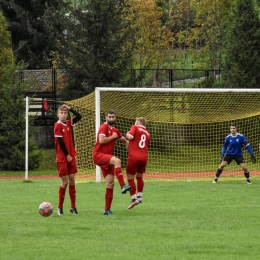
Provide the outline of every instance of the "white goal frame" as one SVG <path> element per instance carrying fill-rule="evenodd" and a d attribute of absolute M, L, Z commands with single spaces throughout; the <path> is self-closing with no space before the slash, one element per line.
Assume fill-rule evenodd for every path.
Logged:
<path fill-rule="evenodd" d="M 259 93 L 260 89 L 230 89 L 224 88 L 226 89 L 220 88 L 213 89 L 205 88 L 126 88 L 100 87 L 96 87 L 95 90 L 95 117 L 96 123 L 95 121 L 96 137 L 97 137 L 98 132 L 100 125 L 100 115 L 101 111 L 100 106 L 100 92 L 102 91 L 109 92 L 107 91 L 116 92 L 159 92 L 157 93 L 164 92 L 188 93 L 241 93 L 245 92 L 250 93 Z M 101 182 L 101 170 L 99 166 L 96 166 L 96 181 L 97 183 Z"/>

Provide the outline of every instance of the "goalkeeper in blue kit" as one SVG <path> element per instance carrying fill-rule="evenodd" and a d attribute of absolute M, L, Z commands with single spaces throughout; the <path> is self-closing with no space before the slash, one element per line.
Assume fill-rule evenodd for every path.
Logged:
<path fill-rule="evenodd" d="M 213 183 L 217 183 L 220 176 L 225 166 L 235 160 L 237 164 L 241 166 L 244 172 L 245 177 L 248 184 L 251 184 L 250 178 L 250 174 L 248 170 L 243 156 L 242 149 L 243 145 L 246 148 L 249 153 L 251 157 L 251 160 L 254 164 L 256 161 L 256 159 L 253 153 L 253 151 L 249 143 L 243 134 L 237 133 L 237 129 L 235 124 L 231 124 L 230 126 L 230 130 L 231 134 L 227 136 L 226 136 L 223 147 L 222 148 L 221 155 L 220 159 L 221 163 L 218 169 L 217 168 L 215 179 L 214 177 Z"/>

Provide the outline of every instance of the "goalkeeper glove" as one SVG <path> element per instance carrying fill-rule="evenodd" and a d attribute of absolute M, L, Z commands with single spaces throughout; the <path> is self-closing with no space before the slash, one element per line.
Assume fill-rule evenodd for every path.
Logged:
<path fill-rule="evenodd" d="M 254 155 L 252 153 L 251 157 L 251 161 L 254 163 L 256 163 L 256 159 Z"/>
<path fill-rule="evenodd" d="M 224 158 L 225 155 L 223 154 L 221 154 L 220 158 L 220 162 L 222 162 Z"/>

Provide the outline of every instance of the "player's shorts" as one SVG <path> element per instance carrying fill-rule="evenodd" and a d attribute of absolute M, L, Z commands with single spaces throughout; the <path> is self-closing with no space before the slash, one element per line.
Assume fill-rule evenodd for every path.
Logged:
<path fill-rule="evenodd" d="M 102 174 L 104 178 L 109 174 L 114 175 L 114 166 L 112 165 L 108 165 L 107 167 L 103 168 L 101 167 Z"/>
<path fill-rule="evenodd" d="M 70 174 L 74 174 L 77 173 L 76 159 L 74 157 L 71 162 L 65 161 L 67 162 L 57 162 L 56 165 L 57 163 L 58 175 L 59 177 L 66 176 Z"/>
<path fill-rule="evenodd" d="M 126 168 L 126 173 L 133 175 L 135 175 L 137 173 L 141 173 L 141 174 L 145 173 L 147 162 L 147 161 L 132 160 L 128 160 Z"/>
<path fill-rule="evenodd" d="M 223 160 L 224 161 L 226 161 L 229 165 L 234 159 L 238 165 L 243 164 L 241 163 L 245 163 L 244 157 L 242 155 L 240 156 L 234 156 L 227 154 L 226 154 Z"/>
<path fill-rule="evenodd" d="M 113 155 L 101 153 L 96 153 L 94 154 L 93 155 L 93 160 L 96 165 L 100 167 L 104 178 L 109 174 L 115 175 L 114 174 L 114 167 L 113 165 L 109 165 L 110 161 L 110 160 L 113 156 Z"/>

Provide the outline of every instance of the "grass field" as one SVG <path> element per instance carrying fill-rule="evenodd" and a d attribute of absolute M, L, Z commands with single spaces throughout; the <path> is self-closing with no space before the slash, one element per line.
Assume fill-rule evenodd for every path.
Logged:
<path fill-rule="evenodd" d="M 60 217 L 56 213 L 58 195 L 59 179 L 47 179 L 25 182 L 21 180 L 0 180 L 1 199 L 0 204 L 0 260 L 27 259 L 115 259 L 122 260 L 145 259 L 149 260 L 168 259 L 260 259 L 260 233 L 258 229 L 260 211 L 259 200 L 260 178 L 256 177 L 252 178 L 252 185 L 247 185 L 243 177 L 239 178 L 220 179 L 218 184 L 212 184 L 210 180 L 162 182 L 146 180 L 143 198 L 143 203 L 130 210 L 126 209 L 130 201 L 129 194 L 124 195 L 120 194 L 118 182 L 116 183 L 112 208 L 114 216 L 103 216 L 105 183 L 85 182 L 81 179 L 77 186 L 77 207 L 80 214 L 76 216 L 69 213 L 69 197 L 67 192 L 64 207 L 64 216 Z M 44 201 L 48 201 L 53 204 L 55 211 L 50 217 L 44 218 L 38 212 L 38 205 Z"/>

